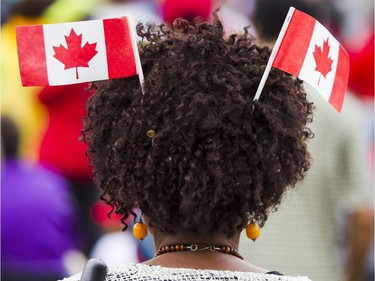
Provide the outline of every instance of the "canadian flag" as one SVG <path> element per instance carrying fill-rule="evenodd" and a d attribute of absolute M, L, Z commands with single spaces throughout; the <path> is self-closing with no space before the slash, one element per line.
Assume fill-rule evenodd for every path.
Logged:
<path fill-rule="evenodd" d="M 347 53 L 337 40 L 333 37 L 327 29 L 312 17 L 292 7 L 291 7 L 272 52 L 269 63 L 272 66 L 280 69 L 302 79 L 316 89 L 337 111 L 341 111 L 342 106 L 347 86 L 349 73 L 349 57 Z"/>
<path fill-rule="evenodd" d="M 16 27 L 16 34 L 20 73 L 23 86 L 63 85 L 131 76 L 137 74 L 143 78 L 138 51 L 133 32 L 130 15 L 119 18 L 43 25 L 21 26 Z"/>

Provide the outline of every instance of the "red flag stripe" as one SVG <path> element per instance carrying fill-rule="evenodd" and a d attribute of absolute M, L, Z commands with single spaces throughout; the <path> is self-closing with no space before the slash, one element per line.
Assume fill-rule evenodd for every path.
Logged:
<path fill-rule="evenodd" d="M 274 67 L 281 69 L 295 76 L 299 76 L 300 71 L 302 67 L 310 42 L 314 29 L 316 21 L 315 19 L 297 10 L 295 10 L 286 32 L 280 46 L 274 61 L 273 64 Z M 293 58 L 292 60 L 289 58 Z"/>
<path fill-rule="evenodd" d="M 34 26 L 20 26 L 16 28 L 16 32 L 18 55 L 20 68 L 20 72 L 23 86 L 31 86 L 48 85 L 48 79 L 45 48 L 44 40 L 43 25 L 36 25 Z"/>
<path fill-rule="evenodd" d="M 134 56 L 131 41 L 131 35 L 129 32 L 129 28 L 128 23 L 126 18 L 119 18 L 115 19 L 107 19 L 103 20 L 104 32 L 106 45 L 108 72 L 109 79 L 118 78 L 137 74 Z"/>
<path fill-rule="evenodd" d="M 339 113 L 341 110 L 342 106 L 348 81 L 349 71 L 348 72 L 349 66 L 349 58 L 346 52 L 340 44 L 339 50 L 338 61 L 336 72 L 336 75 L 331 93 L 329 100 L 329 102 Z"/>

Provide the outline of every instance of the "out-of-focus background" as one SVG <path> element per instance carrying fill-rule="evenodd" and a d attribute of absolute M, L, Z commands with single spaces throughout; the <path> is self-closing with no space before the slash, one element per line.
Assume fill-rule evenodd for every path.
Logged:
<path fill-rule="evenodd" d="M 22 87 L 19 73 L 14 26 L 65 22 L 116 17 L 131 13 L 137 22 L 171 22 L 176 18 L 183 17 L 189 20 L 198 16 L 210 21 L 213 12 L 220 6 L 219 14 L 227 33 L 242 32 L 247 25 L 260 44 L 272 45 L 272 39 L 265 37 L 267 30 L 282 28 L 276 18 L 285 18 L 285 8 L 279 7 L 277 2 L 294 5 L 304 11 L 309 12 L 326 26 L 342 44 L 350 55 L 351 67 L 349 86 L 342 113 L 338 114 L 306 85 L 306 90 L 316 106 L 316 123 L 313 128 L 316 137 L 311 144 L 312 156 L 314 160 L 310 176 L 288 195 L 277 213 L 271 215 L 256 243 L 242 238 L 240 251 L 248 262 L 289 275 L 307 275 L 313 280 L 327 281 L 344 280 L 368 281 L 374 279 L 373 207 L 374 147 L 374 2 L 370 0 L 298 0 L 294 1 L 272 0 L 28 0 L 1 0 L 1 272 L 1 280 L 7 281 L 56 280 L 81 271 L 87 259 L 91 257 L 102 257 L 107 264 L 141 262 L 152 257 L 154 252 L 151 235 L 141 242 L 137 241 L 129 231 L 123 232 L 119 216 L 107 217 L 108 208 L 99 201 L 100 191 L 93 182 L 91 169 L 85 156 L 86 146 L 79 141 L 86 101 L 92 93 L 87 84 L 43 87 Z M 128 221 L 130 230 L 133 222 Z"/>

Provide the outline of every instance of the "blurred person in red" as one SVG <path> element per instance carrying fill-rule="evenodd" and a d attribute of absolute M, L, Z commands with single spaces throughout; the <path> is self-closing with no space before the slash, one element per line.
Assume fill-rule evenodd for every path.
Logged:
<path fill-rule="evenodd" d="M 92 215 L 92 209 L 99 196 L 99 190 L 93 182 L 92 177 L 92 169 L 87 159 L 85 154 L 87 146 L 79 141 L 83 127 L 83 119 L 86 114 L 85 105 L 87 100 L 91 94 L 88 83 L 81 83 L 79 84 L 60 86 L 46 86 L 39 94 L 40 102 L 44 105 L 48 112 L 48 124 L 40 145 L 39 155 L 41 164 L 54 170 L 65 178 L 69 183 L 71 192 L 74 196 L 78 204 L 76 210 L 77 216 L 80 221 L 80 229 L 82 245 L 81 249 L 87 256 L 90 252 L 92 247 L 101 234 L 101 230 L 94 222 Z"/>
<path fill-rule="evenodd" d="M 76 216 L 73 209 L 74 201 L 70 194 L 68 185 L 62 177 L 38 164 L 30 164 L 18 158 L 19 138 L 18 128 L 10 117 L 1 116 L 1 156 L 2 160 L 1 171 L 1 281 L 51 281 L 62 277 L 69 273 L 65 265 L 65 259 L 71 252 L 76 252 L 77 244 L 76 236 L 77 231 Z"/>
<path fill-rule="evenodd" d="M 278 212 L 270 216 L 269 221 L 258 240 L 250 245 L 246 238 L 240 246 L 240 250 L 248 260 L 257 258 L 262 267 L 278 267 L 288 274 L 307 274 L 312 280 L 329 281 L 366 281 L 366 259 L 371 247 L 371 240 L 373 236 L 373 184 L 367 154 L 368 141 L 363 123 L 363 105 L 350 93 L 346 94 L 342 111 L 339 115 L 317 92 L 307 85 L 304 86 L 310 101 L 314 102 L 315 108 L 314 121 L 311 126 L 315 136 L 309 143 L 313 161 L 310 172 L 303 182 L 299 184 L 299 191 L 294 194 L 288 194 Z M 257 0 L 253 18 L 260 40 L 265 45 L 272 46 L 275 42 L 290 6 L 294 7 L 311 15 L 324 25 L 329 27 L 330 10 L 315 3 L 297 0 Z"/>
<path fill-rule="evenodd" d="M 209 0 L 191 0 L 187 1 L 185 0 L 181 1 L 175 0 L 160 0 L 156 2 L 159 2 L 160 10 L 163 20 L 171 24 L 175 19 L 179 18 L 183 18 L 187 20 L 192 20 L 196 17 L 200 17 L 204 20 L 208 20 L 210 18 L 213 7 L 213 2 L 215 1 Z"/>

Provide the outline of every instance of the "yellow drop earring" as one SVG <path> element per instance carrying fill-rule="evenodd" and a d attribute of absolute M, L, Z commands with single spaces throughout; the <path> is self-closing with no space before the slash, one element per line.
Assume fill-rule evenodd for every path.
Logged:
<path fill-rule="evenodd" d="M 143 222 L 142 218 L 141 216 L 139 220 L 135 225 L 134 223 L 133 230 L 133 234 L 135 238 L 141 241 L 147 236 L 148 231 L 147 227 Z"/>
<path fill-rule="evenodd" d="M 254 241 L 260 236 L 260 229 L 258 225 L 254 223 L 250 223 L 246 228 L 246 234 L 248 238 Z"/>

